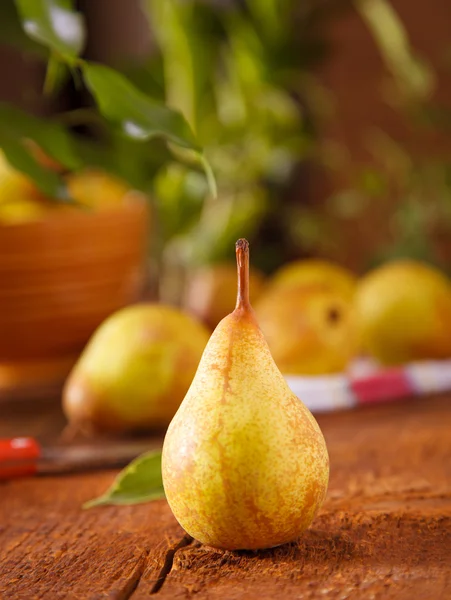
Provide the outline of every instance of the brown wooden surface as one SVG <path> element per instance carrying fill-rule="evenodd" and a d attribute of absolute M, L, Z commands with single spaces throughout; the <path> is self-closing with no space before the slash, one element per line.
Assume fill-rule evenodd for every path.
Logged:
<path fill-rule="evenodd" d="M 80 507 L 83 502 L 104 491 L 114 477 L 114 472 L 54 477 L 39 477 L 0 484 L 0 599 L 127 599 L 140 600 L 153 596 L 163 598 L 249 599 L 302 598 L 439 600 L 451 596 L 451 396 L 395 404 L 322 416 L 319 421 L 327 440 L 331 461 L 331 477 L 328 497 L 322 510 L 300 542 L 261 552 L 224 552 L 208 549 L 186 539 L 164 500 L 144 505 L 125 507 L 106 507 L 83 511 Z M 49 404 L 40 406 L 35 419 L 24 409 L 13 413 L 1 407 L 0 434 L 36 433 L 50 440 L 63 423 L 57 411 Z"/>

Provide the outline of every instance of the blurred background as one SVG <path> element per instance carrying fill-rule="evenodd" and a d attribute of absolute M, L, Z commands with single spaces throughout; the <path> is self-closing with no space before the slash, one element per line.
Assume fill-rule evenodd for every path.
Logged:
<path fill-rule="evenodd" d="M 86 18 L 87 40 L 84 57 L 111 65 L 128 75 L 137 86 L 182 111 L 204 145 L 219 182 L 221 220 L 205 215 L 205 181 L 159 148 L 114 148 L 126 155 L 118 175 L 128 174 L 131 185 L 140 177 L 159 211 L 159 237 L 166 253 L 175 253 L 183 263 L 213 261 L 233 256 L 233 240 L 242 232 L 253 239 L 253 262 L 268 273 L 288 259 L 320 253 L 361 272 L 385 256 L 407 253 L 443 264 L 448 260 L 449 197 L 448 130 L 450 125 L 451 69 L 449 30 L 451 12 L 446 0 L 433 0 L 426 8 L 404 0 L 353 2 L 345 0 L 311 0 L 300 7 L 288 0 L 268 3 L 268 9 L 257 2 L 212 1 L 154 2 L 100 0 L 77 3 Z M 51 97 L 42 96 L 46 62 L 21 31 L 13 0 L 4 1 L 2 28 L 0 98 L 33 113 L 46 116 L 62 114 L 75 130 L 99 139 L 104 133 L 95 126 L 95 111 L 87 93 L 71 80 L 62 81 Z M 206 230 L 194 245 L 192 228 Z"/>
<path fill-rule="evenodd" d="M 210 329 L 234 306 L 234 241 L 246 236 L 251 242 L 255 297 L 271 283 L 273 275 L 289 261 L 315 258 L 346 270 L 342 277 L 348 281 L 396 258 L 423 261 L 447 274 L 451 263 L 451 169 L 449 133 L 451 125 L 451 6 L 447 0 L 430 0 L 426 5 L 405 0 L 177 0 L 79 0 L 73 8 L 84 21 L 85 39 L 78 56 L 105 65 L 124 75 L 139 92 L 180 112 L 203 149 L 202 160 L 185 146 L 158 136 L 123 135 L 111 120 L 115 102 L 126 105 L 111 86 L 99 104 L 99 90 L 80 75 L 77 63 L 66 62 L 37 42 L 36 30 L 27 26 L 18 1 L 3 0 L 0 12 L 0 146 L 4 149 L 0 169 L 0 385 L 6 394 L 62 382 L 97 326 L 117 309 L 140 300 L 158 300 L 200 317 Z M 368 348 L 348 349 L 348 324 L 332 344 L 344 347 L 343 358 L 298 370 L 306 374 L 343 371 L 350 357 Z M 328 323 L 336 323 L 346 312 L 342 298 L 324 299 Z M 441 339 L 423 351 L 411 358 L 441 358 L 449 354 Z M 51 21 L 58 36 L 71 38 L 69 21 Z M 56 176 L 65 193 L 55 192 L 39 169 Z M 14 139 L 26 139 L 27 154 L 14 157 Z M 216 179 L 217 195 L 205 169 L 205 158 Z M 442 331 L 448 318 L 448 304 L 437 325 Z M 262 320 L 271 311 L 263 301 Z M 405 355 L 388 363 L 410 359 Z"/>

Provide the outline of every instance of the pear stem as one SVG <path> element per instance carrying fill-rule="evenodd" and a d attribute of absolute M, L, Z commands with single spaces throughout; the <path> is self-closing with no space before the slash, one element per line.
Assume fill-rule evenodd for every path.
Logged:
<path fill-rule="evenodd" d="M 242 238 L 236 242 L 237 275 L 238 273 L 238 287 L 236 309 L 246 309 L 250 308 L 249 291 L 249 243 L 246 239 Z"/>

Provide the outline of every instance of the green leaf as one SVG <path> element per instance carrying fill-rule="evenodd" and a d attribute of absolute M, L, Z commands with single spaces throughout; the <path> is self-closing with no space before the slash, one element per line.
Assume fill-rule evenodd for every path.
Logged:
<path fill-rule="evenodd" d="M 87 86 L 93 95 L 102 114 L 109 120 L 118 125 L 123 133 L 131 138 L 143 141 L 157 136 L 161 136 L 183 147 L 189 148 L 200 151 L 198 143 L 187 122 L 181 114 L 150 98 L 135 87 L 127 78 L 110 68 L 102 65 L 84 62 L 82 66 L 83 77 Z"/>
<path fill-rule="evenodd" d="M 27 145 L 27 141 L 34 141 L 42 151 L 68 169 L 73 170 L 81 167 L 83 163 L 74 146 L 72 136 L 58 123 L 37 118 L 7 104 L 0 103 L 0 146 L 3 150 L 8 161 L 14 168 L 22 172 L 33 180 L 39 189 L 47 196 L 66 201 L 70 201 L 65 187 L 58 174 L 39 163 L 31 147 Z"/>
<path fill-rule="evenodd" d="M 143 4 L 156 37 L 163 56 L 166 98 L 168 105 L 179 110 L 183 114 L 194 129 L 196 122 L 196 67 L 192 50 L 191 36 L 197 34 L 192 19 L 193 5 L 189 3 L 182 3 L 171 0 L 165 0 L 165 2 L 155 2 L 147 0 Z"/>
<path fill-rule="evenodd" d="M 74 149 L 71 136 L 62 125 L 48 120 L 37 118 L 10 105 L 6 104 L 0 103 L 0 120 L 2 131 L 8 130 L 10 137 L 14 137 L 21 141 L 28 139 L 32 140 L 48 155 L 53 158 L 68 169 L 73 170 L 82 167 L 82 161 Z"/>
<path fill-rule="evenodd" d="M 51 53 L 48 59 L 44 87 L 44 94 L 48 96 L 56 93 L 61 90 L 62 87 L 66 82 L 69 76 L 70 72 L 65 63 L 55 53 Z"/>
<path fill-rule="evenodd" d="M 429 98 L 434 89 L 435 83 L 434 74 L 425 61 L 421 60 L 412 50 L 408 33 L 401 18 L 388 0 L 356 0 L 355 5 L 357 10 L 369 29 L 387 66 L 392 73 L 402 92 L 409 98 L 416 100 L 423 100 Z"/>
<path fill-rule="evenodd" d="M 102 505 L 127 505 L 147 502 L 164 497 L 161 468 L 161 451 L 153 451 L 143 454 L 134 460 L 120 472 L 109 489 L 101 496 L 85 503 L 82 508 L 90 508 Z"/>
<path fill-rule="evenodd" d="M 283 36 L 287 36 L 289 23 L 293 18 L 294 9 L 292 0 L 266 0 L 263 2 L 260 0 L 247 0 L 247 5 L 253 18 L 260 26 L 265 34 L 272 42 L 277 41 Z"/>
<path fill-rule="evenodd" d="M 204 170 L 208 185 L 209 190 L 213 198 L 217 198 L 218 192 L 217 185 L 213 169 L 205 156 L 202 153 L 199 157 L 201 163 Z"/>
<path fill-rule="evenodd" d="M 15 0 L 2 0 L 0 3 L 0 41 L 21 51 L 38 57 L 45 58 L 48 54 L 48 50 L 41 45 L 32 40 L 24 31 L 20 20 L 17 11 Z"/>
<path fill-rule="evenodd" d="M 46 169 L 39 164 L 22 142 L 7 129 L 0 120 L 0 145 L 7 159 L 11 166 L 32 178 L 41 191 L 48 196 L 68 200 L 67 192 L 58 175 L 52 171 Z"/>
<path fill-rule="evenodd" d="M 74 11 L 72 0 L 16 0 L 16 5 L 22 21 L 22 25 L 24 30 L 30 38 L 44 45 L 63 57 L 70 62 L 74 62 L 83 50 L 85 42 L 85 29 L 82 15 Z"/>

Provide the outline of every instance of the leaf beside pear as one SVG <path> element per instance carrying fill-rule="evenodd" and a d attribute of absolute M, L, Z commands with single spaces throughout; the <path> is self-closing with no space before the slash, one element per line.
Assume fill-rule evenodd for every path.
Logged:
<path fill-rule="evenodd" d="M 162 480 L 161 465 L 161 451 L 151 451 L 141 455 L 135 459 L 118 474 L 110 488 L 101 496 L 87 502 L 83 505 L 85 509 L 103 505 L 126 505 L 143 503 L 165 497 Z"/>

